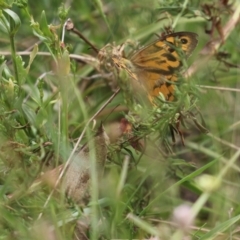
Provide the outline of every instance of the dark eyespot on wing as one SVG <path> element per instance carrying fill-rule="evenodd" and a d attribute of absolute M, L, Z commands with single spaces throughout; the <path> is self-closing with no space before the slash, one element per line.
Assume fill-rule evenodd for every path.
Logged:
<path fill-rule="evenodd" d="M 188 42 L 189 41 L 185 38 L 182 38 L 181 41 L 182 44 L 187 44 Z"/>

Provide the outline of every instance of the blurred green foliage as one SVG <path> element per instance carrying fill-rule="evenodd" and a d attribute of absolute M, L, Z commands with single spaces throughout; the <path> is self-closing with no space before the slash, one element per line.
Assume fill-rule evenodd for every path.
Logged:
<path fill-rule="evenodd" d="M 112 141 L 109 147 L 109 152 L 104 176 L 99 185 L 100 195 L 86 206 L 80 206 L 66 197 L 64 191 L 56 190 L 46 206 L 51 189 L 46 185 L 31 190 L 41 173 L 65 163 L 79 137 L 89 120 L 109 98 L 117 88 L 114 77 L 119 69 L 112 69 L 111 75 L 104 69 L 99 69 L 97 55 L 92 48 L 71 31 L 66 32 L 62 43 L 63 25 L 68 18 L 72 19 L 75 27 L 99 50 L 108 44 L 121 44 L 130 39 L 134 46 L 143 46 L 155 40 L 169 27 L 174 27 L 174 31 L 189 31 L 199 34 L 199 44 L 188 62 L 188 66 L 202 58 L 199 54 L 209 40 L 221 37 L 222 30 L 238 7 L 237 1 L 158 1 L 154 0 L 110 1 L 68 1 L 64 4 L 60 1 L 10 1 L 0 1 L 0 84 L 1 88 L 0 99 L 0 239 L 79 239 L 88 239 L 83 236 L 93 239 L 146 239 L 156 234 L 161 239 L 181 239 L 185 235 L 192 239 L 215 239 L 217 232 L 221 232 L 223 239 L 238 239 L 237 224 L 239 213 L 239 116 L 239 40 L 239 25 L 235 26 L 230 35 L 216 51 L 208 62 L 201 64 L 188 80 L 180 75 L 176 93 L 178 100 L 167 104 L 162 98 L 158 99 L 159 108 L 150 106 L 144 107 L 135 103 L 131 106 L 126 105 L 126 96 L 121 92 L 95 118 L 97 126 L 102 122 Z M 190 222 L 192 231 L 186 231 L 188 217 L 176 221 L 176 210 L 178 206 L 187 203 L 193 206 L 191 210 L 195 215 L 195 222 Z M 89 124 L 81 144 L 88 143 L 97 128 L 94 121 Z M 217 190 L 208 190 L 217 182 L 222 182 Z M 201 177 L 201 181 L 209 187 L 201 188 L 197 177 Z M 127 58 L 133 50 L 129 46 L 125 53 Z M 180 132 L 185 137 L 185 146 L 182 145 Z M 99 229 L 91 227 L 95 220 Z M 91 212 L 94 208 L 98 213 L 95 217 Z M 205 173 L 212 175 L 214 178 L 206 178 Z M 171 225 L 179 221 L 179 225 L 173 228 Z M 76 58 L 73 54 L 80 55 L 82 59 Z M 176 143 L 172 144 L 173 133 Z M 206 135 L 205 127 L 211 133 Z M 118 134 L 125 129 L 125 134 Z M 94 60 L 87 62 L 81 59 Z M 88 225 L 86 230 L 82 225 Z M 181 121 L 180 127 L 177 120 Z M 130 158 L 128 163 L 126 156 Z M 129 126 L 131 131 L 127 132 Z"/>

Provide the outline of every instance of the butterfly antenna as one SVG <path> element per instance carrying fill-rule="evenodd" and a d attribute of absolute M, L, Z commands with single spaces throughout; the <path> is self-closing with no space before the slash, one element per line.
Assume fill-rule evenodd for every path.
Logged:
<path fill-rule="evenodd" d="M 74 27 L 74 24 L 70 18 L 65 22 L 65 24 L 64 25 L 66 30 L 69 31 L 71 31 L 76 34 L 84 41 L 85 41 L 98 55 L 99 51 L 88 39 L 83 36 L 83 35 L 79 30 Z"/>

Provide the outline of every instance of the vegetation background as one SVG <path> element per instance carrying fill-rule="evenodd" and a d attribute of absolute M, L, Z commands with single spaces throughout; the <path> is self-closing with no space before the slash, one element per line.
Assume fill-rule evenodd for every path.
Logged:
<path fill-rule="evenodd" d="M 239 158 L 240 152 L 239 125 L 240 121 L 239 96 L 239 19 L 240 7 L 238 1 L 189 1 L 134 0 L 128 1 L 105 0 L 81 1 L 20 1 L 0 0 L 0 7 L 0 57 L 0 148 L 0 239 L 240 239 L 239 229 L 240 209 Z M 198 33 L 199 44 L 188 62 L 192 75 L 178 87 L 179 100 L 173 103 L 164 103 L 160 100 L 161 110 L 142 109 L 140 120 L 135 114 L 135 110 L 139 113 L 140 106 L 133 105 L 129 114 L 125 95 L 121 92 L 97 114 L 98 110 L 106 103 L 116 90 L 113 86 L 117 70 L 100 68 L 96 52 L 73 32 L 66 32 L 62 43 L 63 25 L 67 18 L 71 18 L 75 26 L 98 50 L 110 43 L 121 44 L 129 40 L 142 46 L 155 40 L 170 26 L 175 31 L 188 31 Z M 103 149 L 108 144 L 103 141 L 100 150 L 95 146 L 95 153 L 86 153 L 87 158 L 91 163 L 90 169 L 92 181 L 90 187 L 91 199 L 85 204 L 79 204 L 61 189 L 52 191 L 54 184 L 46 185 L 41 177 L 42 172 L 55 171 L 76 151 L 75 144 L 90 143 L 91 136 L 95 134 L 101 121 L 112 142 L 108 146 L 108 154 L 104 175 L 99 182 L 95 175 L 99 158 L 106 157 Z M 182 121 L 179 129 L 174 120 L 178 112 L 182 112 Z M 175 133 L 175 144 L 173 144 L 169 123 Z M 183 133 L 185 146 L 182 144 L 178 129 Z M 131 54 L 131 49 L 126 49 L 126 57 Z M 46 179 L 52 181 L 52 175 Z M 70 171 L 66 177 L 72 176 Z"/>

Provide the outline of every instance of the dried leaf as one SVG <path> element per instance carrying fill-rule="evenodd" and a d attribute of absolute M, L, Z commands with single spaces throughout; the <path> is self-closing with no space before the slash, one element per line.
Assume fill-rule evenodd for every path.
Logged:
<path fill-rule="evenodd" d="M 77 202 L 80 203 L 86 203 L 89 197 L 90 179 L 90 165 L 91 161 L 89 158 L 91 149 L 86 145 L 74 158 L 70 164 L 66 172 L 64 179 L 64 188 L 67 193 L 67 195 Z M 107 147 L 109 140 L 107 135 L 104 130 L 102 126 L 99 129 L 97 135 L 91 140 L 93 141 L 96 153 L 96 156 L 98 175 L 100 178 L 103 174 L 104 168 L 107 155 Z"/>

